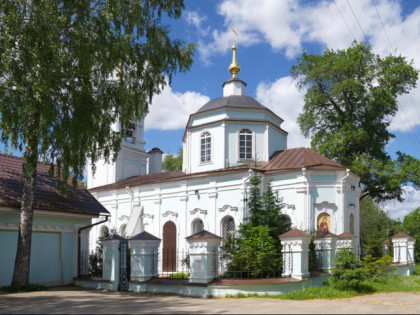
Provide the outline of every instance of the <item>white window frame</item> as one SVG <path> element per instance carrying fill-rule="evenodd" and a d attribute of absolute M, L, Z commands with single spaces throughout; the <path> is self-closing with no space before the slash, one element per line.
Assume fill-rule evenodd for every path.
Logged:
<path fill-rule="evenodd" d="M 253 129 L 245 126 L 240 128 L 237 133 L 237 160 L 241 162 L 242 161 L 254 161 L 255 159 L 254 153 L 255 149 L 255 133 Z M 241 154 L 240 149 L 240 141 L 241 131 L 245 129 L 249 129 L 247 130 L 251 131 L 251 138 L 252 136 L 251 143 L 252 147 L 251 148 L 251 158 L 241 158 L 240 155 Z"/>
<path fill-rule="evenodd" d="M 199 142 L 199 160 L 201 165 L 204 164 L 209 164 L 213 163 L 213 137 L 212 132 L 208 131 L 210 130 L 205 130 L 200 133 Z M 210 149 L 209 160 L 207 161 L 202 161 L 202 155 L 201 142 L 202 138 L 205 133 L 207 133 L 210 135 L 207 137 L 205 137 L 210 139 Z"/>

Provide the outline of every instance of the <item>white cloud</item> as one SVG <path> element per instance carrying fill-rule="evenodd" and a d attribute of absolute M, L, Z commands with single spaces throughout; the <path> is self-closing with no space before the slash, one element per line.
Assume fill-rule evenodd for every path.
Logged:
<path fill-rule="evenodd" d="M 162 93 L 153 97 L 152 102 L 149 108 L 149 113 L 145 120 L 145 129 L 148 130 L 152 129 L 165 130 L 172 130 L 185 128 L 189 115 L 195 112 L 210 100 L 209 97 L 196 92 L 188 91 L 184 93 L 174 92 L 170 86 L 167 86 L 162 92 Z"/>
<path fill-rule="evenodd" d="M 310 146 L 310 140 L 301 135 L 299 127 L 296 121 L 299 114 L 302 110 L 304 102 L 304 93 L 297 90 L 295 81 L 289 76 L 278 79 L 272 83 L 267 84 L 263 83 L 260 83 L 257 88 L 257 99 L 264 105 L 270 109 L 284 120 L 282 127 L 285 130 L 289 133 L 288 138 L 288 148 L 299 147 L 306 147 Z"/>
<path fill-rule="evenodd" d="M 208 34 L 210 30 L 210 26 L 205 27 L 203 26 L 204 22 L 208 19 L 206 16 L 202 16 L 198 13 L 194 11 L 187 11 L 185 15 L 186 21 L 189 25 L 193 25 L 199 32 L 201 36 L 204 36 Z"/>
<path fill-rule="evenodd" d="M 411 186 L 403 186 L 404 193 L 403 196 L 405 198 L 404 202 L 392 201 L 387 202 L 383 204 L 383 208 L 386 213 L 392 218 L 400 218 L 402 221 L 403 217 L 420 206 L 420 190 L 417 190 Z"/>
<path fill-rule="evenodd" d="M 288 58 L 293 59 L 300 53 L 305 43 L 317 43 L 332 49 L 343 49 L 349 46 L 355 37 L 358 41 L 364 41 L 366 35 L 376 54 L 387 55 L 392 52 L 406 56 L 408 60 L 414 59 L 416 68 L 420 68 L 420 52 L 418 48 L 420 44 L 420 7 L 403 17 L 401 2 L 393 0 L 368 0 L 350 1 L 344 0 L 326 1 L 317 1 L 310 4 L 306 1 L 284 0 L 223 0 L 218 9 L 218 13 L 225 19 L 223 25 L 215 27 L 200 38 L 198 50 L 202 59 L 207 64 L 211 64 L 211 56 L 226 52 L 230 49 L 232 38 L 230 27 L 235 25 L 239 35 L 237 39 L 238 45 L 249 46 L 261 43 L 267 43 L 275 50 L 283 52 Z M 396 131 L 411 132 L 413 127 L 420 124 L 420 108 L 416 110 L 420 101 L 420 87 L 411 92 L 411 96 L 399 97 L 401 108 L 391 124 L 391 130 Z M 202 28 L 203 18 L 193 15 L 190 19 Z M 381 20 L 386 31 L 382 27 Z"/>

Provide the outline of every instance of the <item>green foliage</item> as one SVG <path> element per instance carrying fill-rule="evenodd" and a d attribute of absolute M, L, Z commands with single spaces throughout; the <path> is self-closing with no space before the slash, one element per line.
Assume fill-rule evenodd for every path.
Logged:
<path fill-rule="evenodd" d="M 365 259 L 363 263 L 364 267 L 367 271 L 370 279 L 372 279 L 372 281 L 377 281 L 377 282 L 386 280 L 389 276 L 390 276 L 391 272 L 396 268 L 388 266 L 393 262 L 393 258 L 390 256 L 384 256 L 378 259 L 374 257 L 368 255 Z"/>
<path fill-rule="evenodd" d="M 383 58 L 373 53 L 371 47 L 365 44 L 354 42 L 347 50 L 335 50 L 328 49 L 321 55 L 308 54 L 304 51 L 301 57 L 297 59 L 297 65 L 292 67 L 292 73 L 301 89 L 306 88 L 304 109 L 297 119 L 301 130 L 306 137 L 312 136 L 311 146 L 314 150 L 344 165 L 360 176 L 363 189 L 361 198 L 369 196 L 375 200 L 403 199 L 401 186 L 410 183 L 419 188 L 420 183 L 420 160 L 398 152 L 398 159 L 393 161 L 385 151 L 385 147 L 394 136 L 387 130 L 398 109 L 397 97 L 407 93 L 416 86 L 418 72 L 413 66 L 413 62 L 407 62 L 404 57 L 391 55 Z"/>
<path fill-rule="evenodd" d="M 308 268 L 310 273 L 311 272 L 316 271 L 318 268 L 318 264 L 317 257 L 315 249 L 314 239 L 312 238 L 310 242 L 308 248 L 309 246 Z"/>
<path fill-rule="evenodd" d="M 415 261 L 420 262 L 420 207 L 417 208 L 410 213 L 404 217 L 402 225 L 402 231 L 415 238 L 416 239 L 415 248 Z"/>
<path fill-rule="evenodd" d="M 228 276 L 241 277 L 268 277 L 280 275 L 282 263 L 280 255 L 280 242 L 278 236 L 290 230 L 291 224 L 289 217 L 281 213 L 280 199 L 277 194 L 273 192 L 269 182 L 267 183 L 265 192 L 261 195 L 261 176 L 255 173 L 250 179 L 250 194 L 248 200 L 248 207 L 250 214 L 247 224 L 241 224 L 238 237 L 231 236 L 226 240 L 222 249 L 224 254 L 224 258 L 229 261 L 228 268 Z"/>
<path fill-rule="evenodd" d="M 264 298 L 288 300 L 301 300 L 324 299 L 329 299 L 348 298 L 367 294 L 387 292 L 420 292 L 420 275 L 408 276 L 391 275 L 383 281 L 373 281 L 370 279 L 364 281 L 357 291 L 351 288 L 337 289 L 333 283 L 329 281 L 321 285 L 302 290 L 297 290 L 277 295 L 271 295 L 265 294 L 261 295 L 257 294 L 239 294 L 232 296 L 228 296 L 226 297 L 247 298 Z"/>
<path fill-rule="evenodd" d="M 188 274 L 190 273 L 173 273 L 175 274 L 171 274 L 170 277 L 170 278 L 175 279 L 188 279 L 190 275 Z"/>
<path fill-rule="evenodd" d="M 360 244 L 367 250 L 367 254 L 377 258 L 382 257 L 382 242 L 401 230 L 401 223 L 400 221 L 389 218 L 385 212 L 381 210 L 378 206 L 371 198 L 367 197 L 360 202 Z M 392 253 L 392 248 L 390 248 L 391 242 L 388 246 L 388 253 Z"/>
<path fill-rule="evenodd" d="M 229 263 L 228 268 L 228 276 L 249 278 L 250 277 L 270 277 L 277 276 L 281 273 L 280 254 L 275 241 L 270 234 L 270 228 L 267 226 L 254 226 L 249 222 L 240 226 L 240 238 L 230 237 L 227 239 L 223 249 L 225 253 L 224 258 L 228 259 Z"/>
<path fill-rule="evenodd" d="M 344 248 L 337 252 L 334 262 L 336 267 L 331 269 L 331 279 L 334 286 L 338 289 L 345 289 L 349 288 L 357 290 L 362 286 L 362 282 L 368 278 L 369 274 L 369 270 L 361 267 L 361 261 L 357 259 L 355 254 L 352 249 L 348 248 Z"/>
<path fill-rule="evenodd" d="M 44 285 L 34 284 L 26 284 L 28 285 L 18 286 L 4 286 L 0 287 L 0 291 L 11 293 L 22 292 L 44 291 L 45 291 L 49 290 L 47 289 L 49 288 Z"/>
<path fill-rule="evenodd" d="M 167 154 L 164 159 L 162 165 L 162 169 L 165 171 L 181 170 L 182 168 L 183 154 L 183 150 L 181 147 L 177 156 L 175 156 L 172 154 Z"/>

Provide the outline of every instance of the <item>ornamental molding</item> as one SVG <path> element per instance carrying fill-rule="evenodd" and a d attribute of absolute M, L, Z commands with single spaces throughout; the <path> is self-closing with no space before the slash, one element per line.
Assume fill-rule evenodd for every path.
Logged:
<path fill-rule="evenodd" d="M 128 220 L 129 217 L 127 215 L 123 215 L 118 218 L 119 221 Z"/>
<path fill-rule="evenodd" d="M 336 204 L 334 203 L 330 203 L 326 201 L 322 201 L 324 202 L 318 203 L 314 205 L 317 211 L 319 211 L 334 210 L 336 208 Z"/>
<path fill-rule="evenodd" d="M 171 211 L 167 211 L 161 215 L 164 217 L 175 217 L 175 219 L 178 215 L 178 213 L 176 212 Z"/>
<path fill-rule="evenodd" d="M 140 217 L 143 219 L 153 219 L 154 217 L 154 215 L 148 214 L 144 214 Z"/>
<path fill-rule="evenodd" d="M 212 192 L 208 192 L 208 197 L 211 198 L 216 198 L 217 196 L 217 192 L 215 191 L 210 191 Z"/>
<path fill-rule="evenodd" d="M 207 210 L 205 210 L 198 208 L 196 208 L 190 211 L 191 216 L 192 215 L 197 214 L 195 213 L 203 214 L 207 214 Z"/>
<path fill-rule="evenodd" d="M 75 227 L 71 226 L 61 226 L 41 225 L 33 225 L 32 228 L 33 231 L 42 232 L 42 231 L 55 232 L 74 232 L 76 231 Z M 14 230 L 18 231 L 19 229 L 19 224 L 13 223 L 2 223 L 4 222 L 0 223 L 0 229 L 9 230 L 13 231 Z"/>
<path fill-rule="evenodd" d="M 295 205 L 293 204 L 282 203 L 281 205 L 280 203 L 280 207 L 284 207 L 289 210 L 291 210 L 295 209 Z"/>
<path fill-rule="evenodd" d="M 229 205 L 224 205 L 223 207 L 219 208 L 219 212 L 226 212 L 224 211 L 230 212 L 234 212 L 238 211 L 238 207 L 233 207 Z"/>
<path fill-rule="evenodd" d="M 303 193 L 306 194 L 307 192 L 307 187 L 296 187 L 296 193 L 301 194 L 299 193 Z"/>
<path fill-rule="evenodd" d="M 355 204 L 352 203 L 348 205 L 348 209 L 352 211 L 355 211 L 356 207 Z"/>

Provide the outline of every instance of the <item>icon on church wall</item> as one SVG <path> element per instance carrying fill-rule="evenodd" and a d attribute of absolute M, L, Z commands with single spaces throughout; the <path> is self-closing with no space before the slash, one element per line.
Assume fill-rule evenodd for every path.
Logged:
<path fill-rule="evenodd" d="M 318 230 L 321 232 L 325 231 L 328 232 L 330 231 L 331 223 L 330 215 L 326 213 L 323 213 L 318 216 Z"/>

